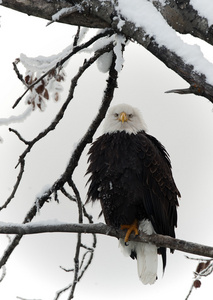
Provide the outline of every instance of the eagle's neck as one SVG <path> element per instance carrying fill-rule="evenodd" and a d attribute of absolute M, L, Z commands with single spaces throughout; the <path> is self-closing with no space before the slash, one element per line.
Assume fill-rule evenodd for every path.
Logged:
<path fill-rule="evenodd" d="M 124 123 L 116 121 L 112 122 L 105 122 L 104 126 L 103 131 L 104 134 L 109 133 L 124 132 L 131 135 L 132 134 L 137 134 L 137 133 L 142 131 L 146 131 L 146 127 L 145 123 L 142 122 L 138 123 L 124 122 Z"/>

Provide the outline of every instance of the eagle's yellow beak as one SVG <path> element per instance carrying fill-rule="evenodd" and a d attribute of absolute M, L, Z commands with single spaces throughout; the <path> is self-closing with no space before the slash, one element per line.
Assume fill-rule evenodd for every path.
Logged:
<path fill-rule="evenodd" d="M 119 117 L 119 121 L 121 121 L 123 123 L 128 121 L 128 118 L 125 112 L 121 112 L 123 113 L 120 113 Z"/>

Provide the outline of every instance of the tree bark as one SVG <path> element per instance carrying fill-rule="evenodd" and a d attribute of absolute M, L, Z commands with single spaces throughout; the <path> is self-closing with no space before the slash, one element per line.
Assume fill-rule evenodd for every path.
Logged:
<path fill-rule="evenodd" d="M 80 12 L 75 12 L 68 16 L 63 17 L 58 21 L 60 22 L 72 25 L 83 26 L 93 28 L 107 28 L 110 24 L 94 11 L 90 11 L 89 6 L 85 5 L 83 0 L 78 0 L 72 1 L 66 0 L 62 1 L 52 0 L 51 1 L 41 0 L 21 1 L 13 0 L 3 0 L 1 5 L 29 15 L 50 20 L 52 20 L 53 15 L 62 9 L 72 7 L 76 4 L 82 5 L 84 7 L 84 11 Z M 206 18 L 199 16 L 198 12 L 190 5 L 189 0 L 183 1 L 171 0 L 167 0 L 165 6 L 161 2 L 156 0 L 152 2 L 171 27 L 180 33 L 185 34 L 190 34 L 204 40 L 212 45 L 213 45 L 213 25 L 209 26 Z M 110 6 L 113 12 L 112 4 L 110 0 L 105 1 L 106 13 L 109 14 Z M 100 0 L 90 0 L 91 7 L 93 6 L 97 7 L 101 6 Z"/>
<path fill-rule="evenodd" d="M 102 223 L 94 224 L 80 224 L 60 223 L 51 224 L 51 221 L 43 224 L 41 223 L 14 224 L 11 223 L 9 224 L 1 222 L 0 225 L 0 234 L 11 234 L 26 235 L 42 233 L 66 232 L 73 233 L 93 233 L 105 235 L 118 238 L 125 238 L 125 231 L 115 229 Z M 131 235 L 129 239 L 130 240 L 138 242 L 151 243 L 159 247 L 164 247 L 202 256 L 207 257 L 213 258 L 213 247 L 207 246 L 186 241 L 185 240 L 175 239 L 171 237 L 157 234 L 149 235 L 142 232 L 137 236 Z"/>
<path fill-rule="evenodd" d="M 213 25 L 209 26 L 208 21 L 206 18 L 199 16 L 198 12 L 190 5 L 189 0 L 182 1 L 172 0 L 168 0 L 165 5 L 162 5 L 160 1 L 153 1 L 154 6 L 158 9 L 167 22 L 173 29 L 182 34 L 190 34 L 205 41 L 213 46 Z"/>

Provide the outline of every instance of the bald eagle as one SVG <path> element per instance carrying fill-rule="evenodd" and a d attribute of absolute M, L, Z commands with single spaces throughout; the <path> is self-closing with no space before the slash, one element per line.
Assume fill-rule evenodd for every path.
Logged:
<path fill-rule="evenodd" d="M 132 231 L 137 235 L 140 230 L 148 234 L 155 233 L 175 237 L 175 232 L 174 230 L 177 225 L 177 215 L 178 197 L 180 197 L 180 193 L 177 188 L 172 175 L 169 156 L 163 145 L 154 137 L 146 133 L 146 126 L 138 109 L 132 107 L 126 104 L 121 104 L 110 108 L 106 117 L 104 125 L 104 132 L 92 145 L 89 151 L 88 166 L 87 174 L 90 173 L 87 201 L 93 201 L 100 200 L 102 211 L 107 225 L 127 230 L 126 235 L 124 240 L 120 239 L 119 243 L 124 252 L 132 258 L 137 258 L 138 276 L 144 284 L 152 284 L 156 281 L 157 275 L 157 254 L 162 255 L 163 269 L 165 269 L 166 263 L 166 248 L 158 248 L 154 245 L 150 244 L 128 241 L 130 235 Z"/>

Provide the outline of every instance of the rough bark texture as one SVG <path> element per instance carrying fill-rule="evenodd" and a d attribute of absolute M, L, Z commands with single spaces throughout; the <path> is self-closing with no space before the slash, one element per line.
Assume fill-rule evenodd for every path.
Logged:
<path fill-rule="evenodd" d="M 185 1 L 169 0 L 164 7 L 159 1 L 154 1 L 153 3 L 163 16 L 166 20 L 169 25 L 178 32 L 184 34 L 188 33 L 203 40 L 212 45 L 213 45 L 213 26 L 209 26 L 206 18 L 201 17 L 198 13 L 189 3 L 191 1 L 187 0 Z"/>

